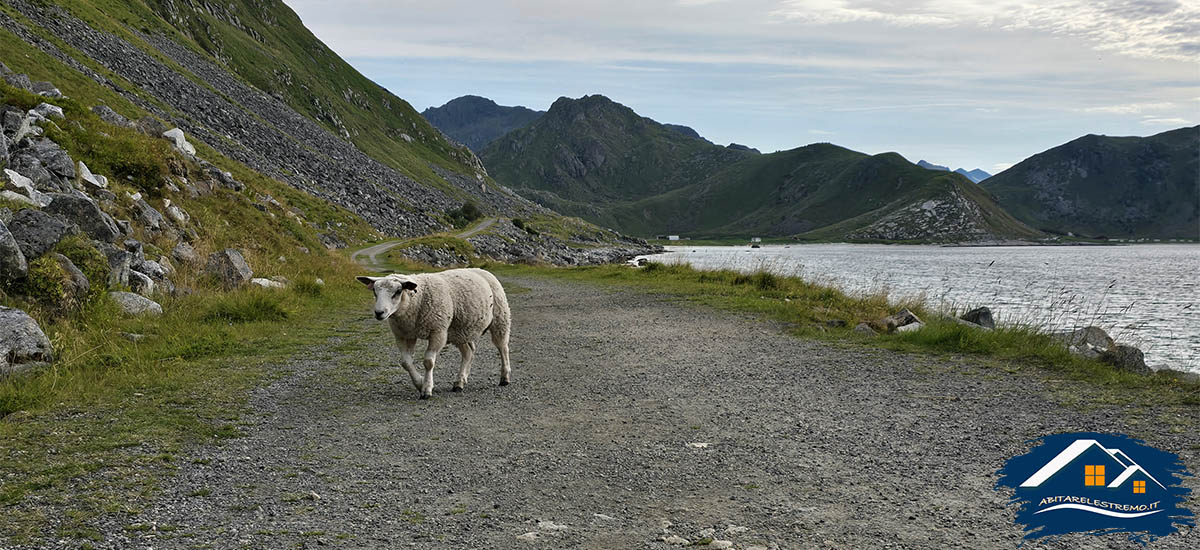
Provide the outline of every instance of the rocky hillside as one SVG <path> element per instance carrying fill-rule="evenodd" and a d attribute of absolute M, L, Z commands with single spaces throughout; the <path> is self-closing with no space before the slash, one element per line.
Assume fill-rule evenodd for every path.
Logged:
<path fill-rule="evenodd" d="M 671 233 L 695 236 L 759 235 L 837 240 L 978 241 L 1038 238 L 1039 234 L 1003 213 L 989 195 L 959 174 L 934 172 L 917 167 L 894 153 L 869 156 L 826 143 L 764 155 L 743 146 L 721 147 L 641 116 L 603 96 L 587 96 L 576 100 L 560 98 L 542 118 L 493 142 L 481 155 L 495 179 L 545 205 L 626 232 L 646 236 Z"/>
<path fill-rule="evenodd" d="M 608 212 L 611 207 L 670 191 L 698 181 L 714 171 L 753 154 L 722 147 L 637 114 L 631 109 L 599 94 L 576 99 L 559 98 L 540 119 L 497 140 L 484 149 L 481 156 L 498 181 L 557 211 L 605 224 L 614 222 Z"/>
<path fill-rule="evenodd" d="M 545 111 L 537 111 L 521 106 L 500 106 L 490 99 L 471 95 L 467 95 L 452 100 L 441 106 L 428 108 L 421 113 L 430 123 L 451 138 L 466 145 L 473 151 L 482 151 L 489 143 L 513 130 L 526 126 L 543 115 Z"/>
<path fill-rule="evenodd" d="M 1200 130 L 1199 126 L 1174 130 L 1147 137 L 1117 137 L 1088 135 L 1038 154 L 987 180 L 983 185 L 1014 216 L 1032 226 L 1047 232 L 1096 238 L 1100 237 L 1130 239 L 1200 239 Z"/>

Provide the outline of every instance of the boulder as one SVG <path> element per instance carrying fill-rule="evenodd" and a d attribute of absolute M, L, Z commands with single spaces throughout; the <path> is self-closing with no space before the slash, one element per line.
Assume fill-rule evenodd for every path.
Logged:
<path fill-rule="evenodd" d="M 0 198 L 10 201 L 35 207 L 40 206 L 35 201 L 24 195 L 8 190 L 2 190 L 0 193 Z"/>
<path fill-rule="evenodd" d="M 18 73 L 10 73 L 3 76 L 4 80 L 11 86 L 22 89 L 26 91 L 33 92 L 32 83 L 27 75 Z"/>
<path fill-rule="evenodd" d="M 267 289 L 282 289 L 288 287 L 285 283 L 264 278 L 251 278 L 250 284 Z"/>
<path fill-rule="evenodd" d="M 9 159 L 9 155 L 8 138 L 2 133 L 0 133 L 0 166 L 7 165 Z"/>
<path fill-rule="evenodd" d="M 29 111 L 29 114 L 39 116 L 48 119 L 52 119 L 63 120 L 65 117 L 63 110 L 58 106 L 43 102 L 38 105 Z"/>
<path fill-rule="evenodd" d="M 984 306 L 970 310 L 959 318 L 971 323 L 991 329 L 995 328 L 994 320 L 991 312 L 988 307 Z"/>
<path fill-rule="evenodd" d="M 134 207 L 138 214 L 138 220 L 144 228 L 154 233 L 161 232 L 167 228 L 167 223 L 162 214 L 143 199 L 137 198 Z"/>
<path fill-rule="evenodd" d="M 962 326 L 981 331 L 990 331 L 994 329 L 956 317 L 948 315 L 943 316 L 938 316 L 949 322 L 952 322 Z"/>
<path fill-rule="evenodd" d="M 168 272 L 166 268 L 157 262 L 150 260 L 144 260 L 134 267 L 136 271 L 147 275 L 152 279 L 156 281 L 166 279 Z"/>
<path fill-rule="evenodd" d="M 65 301 L 67 307 L 73 308 L 85 302 L 90 291 L 90 283 L 82 271 L 68 258 L 61 254 L 56 253 L 52 256 L 66 274 L 68 278 L 64 281 Z"/>
<path fill-rule="evenodd" d="M 103 189 L 108 187 L 108 181 L 106 177 L 94 175 L 88 168 L 84 162 L 78 160 L 77 165 L 77 171 L 81 180 L 97 188 Z"/>
<path fill-rule="evenodd" d="M 226 249 L 209 255 L 205 270 L 208 274 L 216 278 L 225 289 L 232 289 L 240 286 L 248 281 L 253 277 L 253 273 L 240 252 L 234 249 Z"/>
<path fill-rule="evenodd" d="M 161 136 L 169 129 L 162 122 L 150 116 L 145 116 L 134 122 L 134 127 L 145 134 L 151 136 Z"/>
<path fill-rule="evenodd" d="M 49 204 L 51 199 L 46 195 L 36 189 L 32 180 L 15 171 L 8 169 L 3 170 L 8 182 L 3 186 L 27 198 L 29 203 L 34 204 L 40 208 L 43 208 Z"/>
<path fill-rule="evenodd" d="M 64 96 L 59 89 L 54 86 L 51 82 L 45 81 L 35 81 L 31 83 L 34 93 L 35 93 L 44 97 L 53 98 L 61 98 Z"/>
<path fill-rule="evenodd" d="M 1071 353 L 1090 358 L 1099 358 L 1102 352 L 1111 349 L 1116 345 L 1112 338 L 1102 329 L 1098 327 L 1090 326 L 1073 331 L 1056 334 L 1055 338 L 1064 344 Z"/>
<path fill-rule="evenodd" d="M 82 231 L 94 239 L 104 242 L 114 242 L 122 233 L 116 223 L 107 213 L 103 212 L 95 202 L 85 197 L 58 193 L 50 193 L 51 203 L 44 209 L 47 213 L 60 215 L 78 225 Z"/>
<path fill-rule="evenodd" d="M 174 128 L 162 133 L 162 136 L 173 141 L 174 146 L 179 152 L 194 156 L 196 152 L 194 146 L 187 141 L 185 134 L 180 128 Z"/>
<path fill-rule="evenodd" d="M 9 231 L 6 225 L 0 220 L 0 283 L 23 278 L 27 275 L 28 266 L 24 256 L 19 247 L 16 240 Z"/>
<path fill-rule="evenodd" d="M 52 173 L 67 179 L 72 179 L 76 177 L 75 163 L 68 153 L 52 140 L 44 138 L 38 138 L 30 141 L 23 151 L 37 159 Z"/>
<path fill-rule="evenodd" d="M 31 180 L 35 188 L 44 192 L 66 192 L 69 187 L 62 182 L 61 178 L 51 173 L 41 161 L 23 150 L 11 157 L 11 168 L 17 172 Z"/>
<path fill-rule="evenodd" d="M 70 231 L 71 227 L 69 223 L 57 216 L 53 216 L 42 211 L 31 209 L 25 209 L 15 213 L 8 228 L 18 245 L 22 253 L 27 261 L 32 261 L 40 257 L 52 248 Z"/>
<path fill-rule="evenodd" d="M 135 267 L 145 261 L 143 244 L 135 239 L 126 239 L 122 244 L 127 252 L 129 252 L 132 256 L 131 261 L 131 265 Z"/>
<path fill-rule="evenodd" d="M 924 328 L 924 324 L 919 321 L 899 326 L 895 330 L 896 333 L 900 333 L 911 332 L 919 330 Z"/>
<path fill-rule="evenodd" d="M 5 111 L 2 118 L 3 132 L 8 138 L 12 148 L 25 136 L 29 134 L 32 130 L 31 121 L 24 112 L 12 110 L 10 111 Z"/>
<path fill-rule="evenodd" d="M 109 293 L 110 298 L 121 308 L 124 313 L 132 315 L 140 315 L 144 314 L 157 315 L 161 315 L 163 312 L 161 305 L 149 299 L 134 293 L 116 291 Z"/>
<path fill-rule="evenodd" d="M 1141 374 L 1149 374 L 1153 371 L 1146 365 L 1143 352 L 1139 349 L 1133 346 L 1119 344 L 1100 352 L 1099 357 L 1100 361 L 1113 365 L 1119 369 Z"/>
<path fill-rule="evenodd" d="M 22 310 L 0 306 L 0 375 L 9 375 L 24 372 L 30 369 L 50 363 L 53 359 L 52 349 L 49 341 L 34 319 Z"/>
<path fill-rule="evenodd" d="M 133 257 L 129 252 L 109 243 L 100 243 L 98 249 L 106 256 L 110 269 L 109 275 L 107 283 L 110 288 L 116 288 L 128 286 L 131 273 L 131 264 Z"/>
<path fill-rule="evenodd" d="M 171 256 L 177 261 L 183 264 L 193 265 L 197 263 L 199 260 L 198 256 L 193 247 L 189 244 L 185 242 L 180 242 L 175 245 L 171 252 Z"/>
<path fill-rule="evenodd" d="M 164 199 L 164 208 L 168 216 L 179 226 L 185 226 L 190 220 L 190 215 L 180 207 L 174 204 L 168 199 Z"/>
<path fill-rule="evenodd" d="M 131 270 L 129 276 L 129 287 L 136 293 L 145 296 L 153 294 L 155 287 L 154 281 L 147 275 L 135 270 Z"/>
<path fill-rule="evenodd" d="M 884 318 L 879 321 L 879 324 L 887 327 L 888 332 L 894 332 L 901 327 L 915 323 L 923 323 L 918 317 L 906 308 L 890 316 Z"/>
<path fill-rule="evenodd" d="M 135 125 L 129 120 L 106 105 L 96 105 L 91 110 L 104 121 L 117 126 L 131 128 Z"/>
<path fill-rule="evenodd" d="M 879 334 L 866 323 L 861 322 L 853 328 L 853 333 L 866 336 L 876 336 Z"/>

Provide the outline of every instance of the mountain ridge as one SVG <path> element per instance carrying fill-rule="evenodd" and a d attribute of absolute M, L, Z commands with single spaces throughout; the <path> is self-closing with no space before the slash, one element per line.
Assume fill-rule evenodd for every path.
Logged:
<path fill-rule="evenodd" d="M 464 95 L 449 101 L 439 107 L 429 107 L 420 114 L 434 126 L 453 139 L 464 144 L 473 151 L 479 152 L 489 143 L 513 130 L 524 126 L 541 117 L 546 112 L 534 110 L 523 106 L 502 106 L 487 98 L 473 95 Z"/>

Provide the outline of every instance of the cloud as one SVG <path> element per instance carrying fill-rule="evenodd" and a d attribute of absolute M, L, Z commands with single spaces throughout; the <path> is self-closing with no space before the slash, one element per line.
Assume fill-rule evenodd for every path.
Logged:
<path fill-rule="evenodd" d="M 1153 103 L 1130 103 L 1078 109 L 1082 112 L 1089 113 L 1124 114 L 1124 115 L 1135 114 L 1141 114 L 1148 111 L 1161 111 L 1173 109 L 1177 106 L 1173 103 L 1167 102 L 1157 102 Z"/>
<path fill-rule="evenodd" d="M 1141 119 L 1141 124 L 1149 126 L 1186 126 L 1193 123 L 1185 118 L 1170 117 L 1162 118 L 1152 117 Z"/>
<path fill-rule="evenodd" d="M 1010 32 L 1026 30 L 1058 36 L 1070 36 L 1088 41 L 1093 49 L 1136 57 L 1195 61 L 1200 59 L 1200 3 L 1195 0 L 1062 0 L 1035 4 L 1002 0 L 929 0 L 910 2 L 891 2 L 884 0 L 787 0 L 770 14 L 781 21 L 815 25 L 833 25 L 869 22 L 901 27 L 964 27 L 1005 30 Z"/>

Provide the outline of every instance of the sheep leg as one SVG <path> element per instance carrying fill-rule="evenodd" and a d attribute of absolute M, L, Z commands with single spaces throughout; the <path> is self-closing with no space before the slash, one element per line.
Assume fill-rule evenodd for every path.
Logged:
<path fill-rule="evenodd" d="M 511 371 L 509 359 L 509 340 L 508 327 L 505 326 L 501 327 L 494 324 L 490 327 L 491 338 L 494 344 L 498 349 L 501 361 L 501 373 L 499 385 L 504 387 L 510 383 L 510 375 Z"/>
<path fill-rule="evenodd" d="M 408 372 L 415 388 L 419 391 L 423 390 L 424 376 L 416 368 L 413 361 L 413 353 L 417 343 L 417 339 L 407 339 L 403 340 L 397 339 L 397 343 L 401 350 L 402 354 L 402 364 Z"/>
<path fill-rule="evenodd" d="M 461 368 L 458 379 L 453 387 L 453 391 L 458 392 L 463 390 L 467 382 L 470 372 L 471 364 L 475 350 L 476 345 L 474 341 L 457 345 L 462 357 L 461 364 Z"/>
<path fill-rule="evenodd" d="M 427 399 L 433 396 L 433 371 L 438 353 L 447 344 L 447 336 L 446 332 L 437 332 L 430 335 L 427 348 L 425 352 L 424 361 L 425 370 L 423 387 L 421 391 L 421 399 Z"/>

